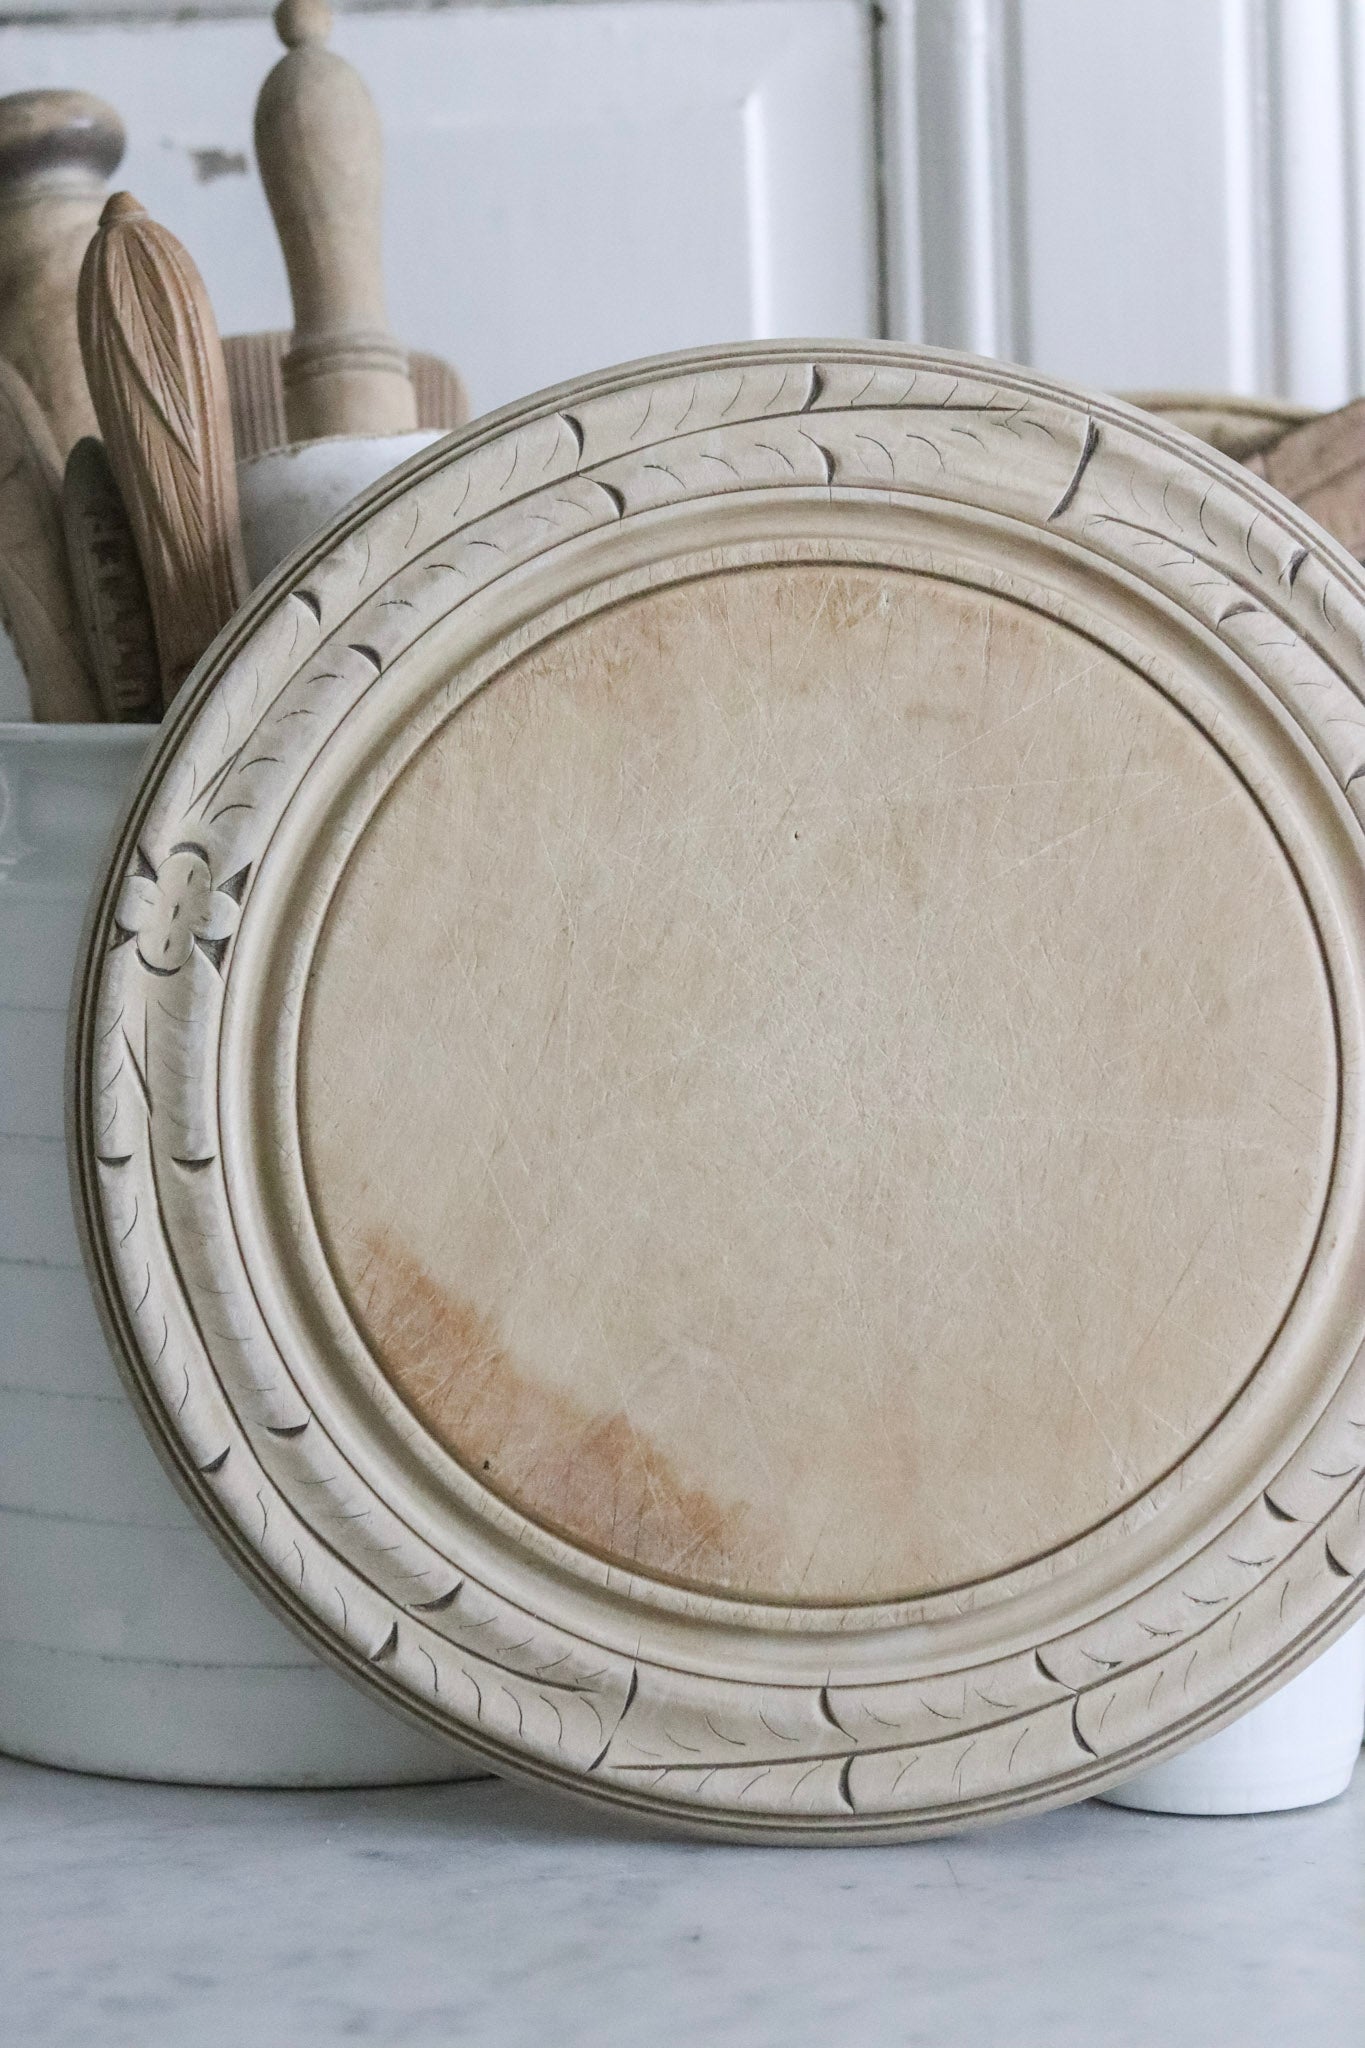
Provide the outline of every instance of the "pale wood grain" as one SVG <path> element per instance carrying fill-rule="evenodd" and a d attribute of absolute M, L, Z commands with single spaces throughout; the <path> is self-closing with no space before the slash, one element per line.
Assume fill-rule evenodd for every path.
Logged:
<path fill-rule="evenodd" d="M 620 1563 L 744 1597 L 895 1600 L 1002 1573 L 1074 1539 L 1144 1492 L 1222 1413 L 1285 1314 L 1317 1229 L 1333 1137 L 1331 1007 L 1297 886 L 1258 808 L 1205 739 L 1139 677 L 1026 608 L 910 575 L 814 564 L 705 577 L 598 615 L 518 664 L 427 747 L 353 852 L 316 957 L 304 1023 L 300 1116 L 323 1237 L 362 1331 L 424 1423 L 522 1510 Z M 1175 1033 L 1182 1057 L 1154 1063 L 1151 1049 Z"/>
<path fill-rule="evenodd" d="M 182 245 L 128 194 L 116 194 L 108 203 L 82 269 L 79 296 L 80 339 L 105 446 L 136 538 L 155 624 L 163 698 L 168 703 L 206 647 L 235 611 L 249 589 L 242 547 L 227 379 L 212 309 L 198 271 Z"/>
<path fill-rule="evenodd" d="M 29 684 L 33 718 L 43 721 L 88 721 L 102 716 L 87 664 L 68 566 L 61 517 L 61 471 L 56 442 L 34 395 L 13 365 L 0 359 L 0 616 L 14 643 Z"/>
<path fill-rule="evenodd" d="M 1210 392 L 1141 391 L 1121 394 L 1130 402 L 1167 420 L 1170 424 L 1193 435 L 1243 463 L 1263 453 L 1293 429 L 1320 416 L 1315 408 L 1281 401 Z"/>
<path fill-rule="evenodd" d="M 235 452 L 239 462 L 246 462 L 261 453 L 288 443 L 281 366 L 290 338 L 288 331 L 266 331 L 223 337 L 224 360 L 227 373 Z"/>
<path fill-rule="evenodd" d="M 82 260 L 96 227 L 105 196 L 105 182 L 123 157 L 123 126 L 114 108 L 84 92 L 35 90 L 0 98 L 0 356 L 14 365 L 33 392 L 47 418 L 61 460 L 80 436 L 95 432 L 95 415 L 87 387 L 77 329 L 77 286 Z"/>
<path fill-rule="evenodd" d="M 1365 399 L 1358 399 L 1344 407 L 1292 427 L 1262 451 L 1250 458 L 1250 466 L 1327 528 L 1358 559 L 1365 559 Z"/>
<path fill-rule="evenodd" d="M 283 0 L 273 18 L 288 51 L 263 84 L 254 118 L 257 159 L 286 260 L 295 317 L 291 347 L 282 364 L 287 435 L 293 442 L 336 433 L 401 433 L 417 427 L 416 406 L 405 353 L 390 333 L 383 286 L 380 221 L 382 143 L 378 118 L 368 91 L 354 68 L 324 46 L 332 18 L 324 0 Z"/>
<path fill-rule="evenodd" d="M 62 516 L 73 589 L 88 658 L 106 718 L 113 720 L 154 720 L 161 714 L 162 694 L 154 622 L 135 535 L 102 443 L 91 436 L 78 441 L 68 457 L 62 485 Z"/>
<path fill-rule="evenodd" d="M 77 1024 L 76 1183 L 99 1294 L 167 1456 L 266 1595 L 388 1699 L 502 1764 L 667 1820 L 735 1838 L 887 1840 L 1086 1796 L 1226 1720 L 1346 1626 L 1365 1592 L 1365 581 L 1265 482 L 1130 410 L 1017 370 L 914 349 L 765 344 L 640 364 L 549 393 L 441 445 L 300 556 L 287 586 L 245 608 L 141 788 L 96 907 Z"/>

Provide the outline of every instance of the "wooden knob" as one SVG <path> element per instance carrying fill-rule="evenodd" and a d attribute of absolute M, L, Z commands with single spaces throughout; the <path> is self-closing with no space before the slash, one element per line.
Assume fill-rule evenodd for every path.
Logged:
<path fill-rule="evenodd" d="M 292 441 L 349 433 L 399 433 L 416 428 L 416 411 L 407 358 L 389 330 L 382 279 L 381 228 L 382 143 L 378 117 L 367 89 L 354 68 L 325 46 L 332 19 L 325 0 L 282 0 L 273 19 L 288 52 L 266 78 L 256 106 L 255 137 L 258 162 L 284 254 L 293 302 L 295 332 L 282 369 L 287 433 Z"/>
<path fill-rule="evenodd" d="M 227 378 L 218 330 L 202 279 L 184 247 L 126 192 L 109 199 L 82 268 L 79 296 L 80 335 L 89 382 L 111 467 L 137 542 L 155 627 L 163 694 L 168 702 L 211 641 L 239 605 L 248 587 L 241 537 Z"/>
<path fill-rule="evenodd" d="M 81 261 L 97 225 L 107 180 L 122 159 L 126 137 L 114 108 L 83 92 L 28 91 L 0 99 L 0 355 L 14 365 L 36 398 L 52 430 L 59 456 L 63 457 L 78 438 L 95 431 L 95 418 L 83 371 L 77 330 L 76 297 Z"/>
<path fill-rule="evenodd" d="M 274 24 L 281 41 L 291 50 L 310 44 L 324 44 L 331 32 L 332 14 L 328 0 L 281 0 L 273 15 Z"/>

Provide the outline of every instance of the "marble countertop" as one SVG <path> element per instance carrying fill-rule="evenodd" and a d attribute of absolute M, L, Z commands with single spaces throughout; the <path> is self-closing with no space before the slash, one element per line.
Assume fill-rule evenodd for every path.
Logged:
<path fill-rule="evenodd" d="M 950 1840 L 891 1849 L 812 1851 L 718 1847 L 647 1836 L 609 1818 L 497 1781 L 377 1792 L 255 1793 L 134 1785 L 0 1761 L 0 2007 L 7 2036 L 29 2048 L 314 2048 L 314 2044 L 479 2044 L 479 2048 L 817 2048 L 1223 2048 L 1356 2048 L 1365 2036 L 1365 1766 L 1345 1798 L 1309 1812 L 1253 1820 L 1195 1821 L 1141 1815 L 1092 1804 Z"/>

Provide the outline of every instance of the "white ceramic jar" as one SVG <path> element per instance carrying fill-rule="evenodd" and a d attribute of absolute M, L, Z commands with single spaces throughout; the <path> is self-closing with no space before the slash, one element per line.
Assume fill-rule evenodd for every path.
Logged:
<path fill-rule="evenodd" d="M 1218 1733 L 1141 1773 L 1105 1796 L 1107 1803 L 1146 1811 L 1201 1816 L 1249 1814 L 1287 1810 L 1323 1803 L 1345 1791 L 1359 1762 L 1365 1727 L 1365 1621 L 1352 1627 L 1312 1664 L 1267 1699 Z"/>
<path fill-rule="evenodd" d="M 185 1507 L 145 1441 L 94 1318 L 69 1210 L 63 1137 L 66 1010 L 86 901 L 109 837 L 152 735 L 146 727 L 0 725 L 0 1751 L 120 1775 L 243 1784 L 361 1784 L 477 1775 L 474 1764 L 411 1731 L 313 1658 L 242 1584 Z M 1237 1723 L 1106 1795 L 1113 1804 L 1185 1814 L 1243 1813 L 1314 1804 L 1344 1790 L 1359 1754 L 1365 1713 L 1365 1621 L 1304 1672 Z M 272 451 L 238 467 L 244 534 L 252 576 L 258 581 L 356 495 L 439 435 L 332 440 Z M 23 697 L 22 683 L 0 645 L 0 711 Z"/>
<path fill-rule="evenodd" d="M 481 1774 L 470 1760 L 414 1730 L 318 1661 L 242 1582 L 182 1501 L 142 1434 L 94 1315 L 69 1203 L 64 1134 L 66 1012 L 88 897 L 120 811 L 153 735 L 149 727 L 0 725 L 0 1751 L 41 1762 L 124 1776 L 225 1784 L 335 1785 L 434 1780 Z"/>
<path fill-rule="evenodd" d="M 270 449 L 237 465 L 238 487 L 247 568 L 255 585 L 332 518 L 384 476 L 444 436 L 439 431 L 423 430 L 399 435 L 337 436 Z"/>

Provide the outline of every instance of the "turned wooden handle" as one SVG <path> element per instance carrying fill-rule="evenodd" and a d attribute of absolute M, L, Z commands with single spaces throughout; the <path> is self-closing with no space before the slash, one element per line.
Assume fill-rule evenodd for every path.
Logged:
<path fill-rule="evenodd" d="M 9 363 L 0 360 L 0 611 L 28 680 L 34 719 L 45 722 L 98 720 L 103 715 L 87 667 L 66 555 L 61 518 L 61 467 L 51 429 L 27 383 Z"/>
<path fill-rule="evenodd" d="M 0 354 L 18 370 L 44 412 L 62 459 L 79 437 L 95 432 L 95 418 L 83 369 L 77 329 L 76 298 L 81 261 L 96 228 L 105 193 L 105 181 L 122 159 L 125 137 L 117 112 L 96 97 L 73 91 L 29 91 L 0 99 Z"/>
<path fill-rule="evenodd" d="M 382 143 L 378 117 L 366 86 L 351 66 L 324 46 L 332 21 L 326 0 L 282 0 L 273 20 L 288 51 L 265 80 L 255 110 L 255 140 L 259 166 L 284 254 L 294 307 L 294 338 L 283 364 L 286 425 L 291 441 L 348 433 L 399 433 L 416 428 L 416 411 L 407 358 L 389 330 L 383 287 L 381 248 Z"/>
<path fill-rule="evenodd" d="M 111 466 L 137 542 L 155 626 L 163 696 L 167 702 L 245 596 L 248 586 L 241 537 L 227 378 L 220 339 L 203 280 L 183 246 L 126 192 L 110 198 L 80 274 L 79 321 L 86 371 Z"/>
<path fill-rule="evenodd" d="M 239 464 L 261 453 L 284 445 L 290 440 L 285 421 L 281 364 L 292 340 L 289 332 L 267 330 L 222 338 L 231 394 L 234 441 Z M 436 355 L 410 350 L 407 361 L 414 395 L 417 429 L 445 433 L 465 424 L 469 417 L 468 395 L 457 369 Z"/>

